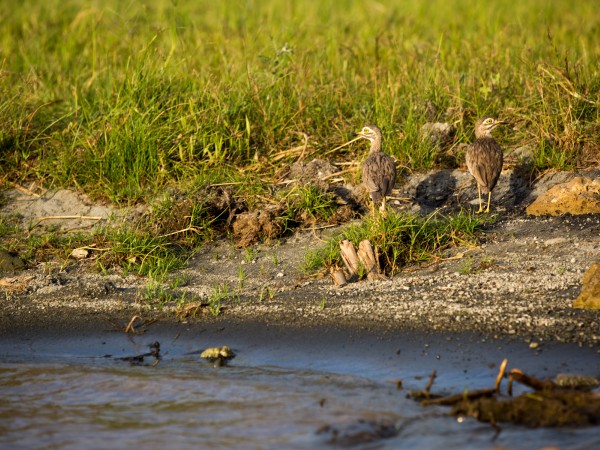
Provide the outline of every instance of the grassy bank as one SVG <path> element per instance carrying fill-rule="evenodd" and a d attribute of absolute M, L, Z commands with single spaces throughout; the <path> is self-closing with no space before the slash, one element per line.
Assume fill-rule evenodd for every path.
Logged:
<path fill-rule="evenodd" d="M 38 180 L 46 185 L 76 186 L 87 192 L 121 202 L 141 201 L 166 185 L 185 182 L 195 184 L 266 179 L 289 160 L 273 162 L 272 154 L 303 144 L 297 131 L 309 135 L 309 151 L 319 156 L 347 140 L 351 132 L 368 122 L 378 123 L 384 130 L 387 150 L 404 166 L 422 170 L 443 163 L 457 165 L 463 156 L 455 150 L 444 155 L 420 142 L 419 129 L 424 121 L 451 121 L 459 127 L 455 144 L 472 139 L 472 121 L 482 114 L 498 114 L 515 124 L 500 137 L 507 148 L 531 145 L 537 168 L 567 168 L 597 160 L 600 125 L 598 108 L 600 81 L 597 32 L 600 22 L 595 1 L 580 2 L 535 0 L 517 5 L 508 0 L 485 3 L 464 0 L 380 3 L 343 1 L 183 2 L 90 2 L 78 0 L 51 1 L 0 5 L 3 26 L 0 32 L 0 152 L 2 176 L 15 181 Z M 356 145 L 327 156 L 333 160 L 358 159 L 362 150 Z"/>
<path fill-rule="evenodd" d="M 433 0 L 428 2 L 278 1 L 173 1 L 135 2 L 66 0 L 28 1 L 0 5 L 0 180 L 34 188 L 69 187 L 124 205 L 161 199 L 144 225 L 85 238 L 108 244 L 113 251 L 108 259 L 125 265 L 150 259 L 139 256 L 169 249 L 164 258 L 178 258 L 200 242 L 226 230 L 233 214 L 279 204 L 273 215 L 283 230 L 306 219 L 329 220 L 337 205 L 328 192 L 275 185 L 282 171 L 303 154 L 306 161 L 319 156 L 337 163 L 361 160 L 366 146 L 356 144 L 331 152 L 365 123 L 376 123 L 384 130 L 385 148 L 403 167 L 413 170 L 460 165 L 464 156 L 458 144 L 472 141 L 474 119 L 484 114 L 498 115 L 514 124 L 497 136 L 507 150 L 526 145 L 532 150 L 534 170 L 581 167 L 600 161 L 599 70 L 600 48 L 596 34 L 600 24 L 596 1 L 534 0 L 517 4 L 508 0 L 487 3 L 462 0 Z M 452 122 L 458 129 L 451 147 L 440 151 L 420 139 L 420 127 L 427 121 Z M 216 185 L 226 186 L 226 202 L 210 202 Z M 355 170 L 344 172 L 345 181 L 355 184 L 359 179 Z M 148 275 L 155 269 L 141 265 L 137 270 Z M 9 219 L 3 219 L 3 228 L 10 229 Z"/>

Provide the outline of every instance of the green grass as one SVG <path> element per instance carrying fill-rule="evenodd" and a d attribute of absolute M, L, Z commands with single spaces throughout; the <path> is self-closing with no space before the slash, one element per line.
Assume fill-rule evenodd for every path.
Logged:
<path fill-rule="evenodd" d="M 97 235 L 108 249 L 101 257 L 99 263 L 105 265 L 120 265 L 126 273 L 130 272 L 151 277 L 160 282 L 170 272 L 176 269 L 183 268 L 187 259 L 187 253 L 182 248 L 175 245 L 166 237 L 150 235 L 142 232 L 134 231 L 128 228 L 107 229 Z"/>
<path fill-rule="evenodd" d="M 280 203 L 284 205 L 284 210 L 281 217 L 285 224 L 286 229 L 293 228 L 293 224 L 303 224 L 313 223 L 317 221 L 327 221 L 334 213 L 337 208 L 335 195 L 331 192 L 326 191 L 315 185 L 308 184 L 303 186 L 297 185 L 288 190 L 283 190 L 279 193 Z"/>
<path fill-rule="evenodd" d="M 229 297 L 226 285 L 216 285 L 208 298 L 202 299 L 188 293 L 186 289 L 178 289 L 179 286 L 174 286 L 173 281 L 180 281 L 174 280 L 170 283 L 166 284 L 154 278 L 150 277 L 145 287 L 139 291 L 138 296 L 144 306 L 164 311 L 168 307 L 173 308 L 175 316 L 182 319 L 199 314 L 202 308 L 207 308 L 208 312 L 216 318 L 221 312 L 221 301 Z"/>
<path fill-rule="evenodd" d="M 308 253 L 305 258 L 304 269 L 309 272 L 325 267 L 342 266 L 339 244 L 341 240 L 350 240 L 357 249 L 362 240 L 368 239 L 379 254 L 380 264 L 385 271 L 391 274 L 397 273 L 405 264 L 426 261 L 440 254 L 439 252 L 450 245 L 474 242 L 476 231 L 494 218 L 479 216 L 464 211 L 452 216 L 444 216 L 435 213 L 427 217 L 423 217 L 407 213 L 395 213 L 391 211 L 383 218 L 378 216 L 366 218 L 358 224 L 349 225 L 338 235 L 328 240 L 325 245 Z"/>
<path fill-rule="evenodd" d="M 569 0 L 534 0 L 519 4 L 506 0 L 491 3 L 462 0 L 435 0 L 427 2 L 279 1 L 222 2 L 160 0 L 150 3 L 70 0 L 28 1 L 0 6 L 3 26 L 0 32 L 0 157 L 2 174 L 14 180 L 36 178 L 48 185 L 73 186 L 123 203 L 147 199 L 166 185 L 208 176 L 215 182 L 241 176 L 258 180 L 280 167 L 269 159 L 273 153 L 298 145 L 296 130 L 310 135 L 310 150 L 319 154 L 345 141 L 351 132 L 368 122 L 376 122 L 384 129 L 386 149 L 411 169 L 434 167 L 439 155 L 419 142 L 420 125 L 427 120 L 451 121 L 458 126 L 457 142 L 472 140 L 472 123 L 479 114 L 497 114 L 512 121 L 516 129 L 505 130 L 499 138 L 509 148 L 525 144 L 533 146 L 537 168 L 569 168 L 597 158 L 600 139 L 597 29 L 600 23 L 595 0 L 581 0 L 575 9 Z M 362 147 L 352 146 L 332 157 L 356 159 Z"/>
<path fill-rule="evenodd" d="M 91 257 L 88 261 L 99 270 L 106 271 L 114 267 L 120 267 L 124 274 L 131 273 L 150 277 L 161 282 L 168 273 L 185 266 L 193 247 L 165 236 L 157 236 L 149 232 L 128 225 L 117 228 L 104 227 L 93 232 L 65 233 L 55 230 L 45 230 L 37 232 L 25 233 L 20 230 L 13 217 L 0 215 L 0 248 L 17 252 L 21 258 L 27 262 L 36 263 L 56 258 L 66 265 L 76 263 L 70 256 L 74 248 L 85 247 L 89 249 Z"/>

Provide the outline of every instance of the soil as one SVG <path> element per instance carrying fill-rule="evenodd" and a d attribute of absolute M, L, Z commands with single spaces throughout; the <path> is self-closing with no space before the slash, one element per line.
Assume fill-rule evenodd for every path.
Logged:
<path fill-rule="evenodd" d="M 142 293 L 148 282 L 145 278 L 116 272 L 101 274 L 93 270 L 93 262 L 88 258 L 68 265 L 61 261 L 49 262 L 8 275 L 12 283 L 0 310 L 0 334 L 20 328 L 48 328 L 104 319 L 125 325 L 134 314 L 166 321 L 229 323 L 248 322 L 290 327 L 350 327 L 385 332 L 413 330 L 481 333 L 490 338 L 513 337 L 541 349 L 546 342 L 568 342 L 600 348 L 600 312 L 572 308 L 573 301 L 579 294 L 583 275 L 590 265 L 599 259 L 600 215 L 549 217 L 532 217 L 525 215 L 524 208 L 549 187 L 579 175 L 565 172 L 551 173 L 532 183 L 510 170 L 504 172 L 493 194 L 492 207 L 499 219 L 480 233 L 478 246 L 449 248 L 428 264 L 407 267 L 388 281 L 359 281 L 340 288 L 334 285 L 328 274 L 306 274 L 302 269 L 305 254 L 337 231 L 339 227 L 298 231 L 277 241 L 241 249 L 233 240 L 223 239 L 207 245 L 191 258 L 188 267 L 170 276 L 174 297 L 197 298 L 199 307 L 184 314 L 174 301 L 150 309 L 142 302 Z M 476 187 L 467 173 L 459 169 L 408 175 L 398 182 L 391 204 L 393 208 L 420 213 L 447 212 L 477 203 Z M 6 192 L 1 214 L 20 214 L 24 225 L 52 226 L 64 229 L 93 226 L 99 219 L 55 219 L 38 222 L 39 218 L 49 216 L 123 217 L 122 213 L 101 205 L 95 205 L 83 196 L 63 189 L 38 198 L 16 191 Z M 216 317 L 200 304 L 225 285 L 229 297 L 223 301 L 220 314 Z M 598 170 L 583 175 L 598 177 Z"/>

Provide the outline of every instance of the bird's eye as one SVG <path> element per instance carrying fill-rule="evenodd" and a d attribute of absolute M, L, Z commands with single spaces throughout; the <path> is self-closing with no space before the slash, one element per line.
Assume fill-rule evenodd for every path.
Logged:
<path fill-rule="evenodd" d="M 494 121 L 494 119 L 492 118 L 487 118 L 484 122 L 484 124 L 492 124 Z"/>
<path fill-rule="evenodd" d="M 364 133 L 370 133 L 371 131 L 369 127 L 364 127 L 362 131 Z"/>

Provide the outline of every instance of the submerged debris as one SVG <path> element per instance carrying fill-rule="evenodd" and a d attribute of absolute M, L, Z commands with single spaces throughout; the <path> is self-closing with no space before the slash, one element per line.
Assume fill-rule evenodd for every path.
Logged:
<path fill-rule="evenodd" d="M 558 374 L 554 380 L 538 379 L 528 375 L 517 369 L 512 369 L 508 375 L 509 380 L 507 390 L 508 396 L 500 396 L 500 382 L 504 375 L 507 360 L 504 360 L 494 388 L 469 391 L 442 397 L 430 395 L 429 391 L 436 377 L 433 373 L 426 388 L 410 395 L 415 399 L 421 401 L 421 405 L 441 405 L 452 406 L 452 414 L 456 416 L 469 416 L 496 426 L 500 423 L 510 423 L 532 427 L 591 426 L 600 424 L 600 393 L 590 392 L 599 385 L 598 379 L 585 375 L 574 375 Z M 518 382 L 533 389 L 533 392 L 528 392 L 512 398 L 512 382 Z"/>
<path fill-rule="evenodd" d="M 157 341 L 149 344 L 150 351 L 146 353 L 137 355 L 117 358 L 115 359 L 128 362 L 132 365 L 145 365 L 156 366 L 159 362 L 161 358 L 160 355 L 160 343 Z M 144 364 L 145 357 L 154 357 L 155 361 L 151 364 Z"/>
<path fill-rule="evenodd" d="M 480 421 L 495 424 L 504 422 L 527 426 L 532 428 L 539 427 L 552 427 L 598 425 L 600 421 L 600 399 L 597 395 L 571 390 L 544 390 L 520 395 L 514 398 L 501 398 L 493 397 L 459 401 L 453 406 L 452 413 L 457 416 L 468 416 L 473 417 Z"/>
<path fill-rule="evenodd" d="M 383 439 L 391 438 L 397 435 L 399 431 L 396 424 L 386 421 L 379 421 L 359 419 L 358 421 L 349 424 L 339 425 L 324 425 L 316 431 L 317 435 L 325 435 L 327 443 L 343 447 L 352 447 L 361 444 L 371 443 Z"/>

